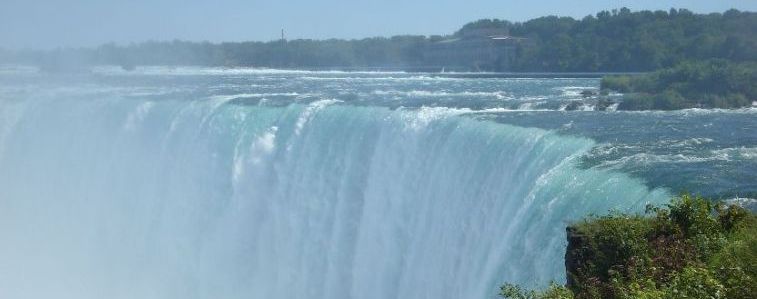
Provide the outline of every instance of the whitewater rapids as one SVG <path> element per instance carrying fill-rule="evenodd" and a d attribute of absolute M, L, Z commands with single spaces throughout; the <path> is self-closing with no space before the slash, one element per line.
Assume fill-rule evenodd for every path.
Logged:
<path fill-rule="evenodd" d="M 560 135 L 550 131 L 475 120 L 445 108 L 395 109 L 353 106 L 331 100 L 271 107 L 235 104 L 224 98 L 150 101 L 143 99 L 99 96 L 85 99 L 43 97 L 33 100 L 3 101 L 0 107 L 0 298 L 492 298 L 505 280 L 538 287 L 552 280 L 564 281 L 565 225 L 593 212 L 602 213 L 610 209 L 639 210 L 648 202 L 663 202 L 669 195 L 662 189 L 649 190 L 641 181 L 610 170 L 577 168 L 577 159 L 595 146 L 593 140 Z"/>

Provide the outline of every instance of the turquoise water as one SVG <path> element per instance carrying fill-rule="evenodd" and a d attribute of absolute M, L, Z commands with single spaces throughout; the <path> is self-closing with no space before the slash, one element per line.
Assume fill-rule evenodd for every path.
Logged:
<path fill-rule="evenodd" d="M 402 298 L 491 298 L 504 280 L 533 285 L 564 280 L 565 224 L 590 214 L 612 210 L 641 211 L 646 203 L 661 203 L 681 188 L 725 194 L 755 194 L 755 111 L 592 112 L 593 99 L 580 99 L 579 91 L 599 85 L 596 79 L 462 79 L 398 73 L 338 73 L 180 68 L 148 68 L 129 73 L 103 67 L 92 74 L 63 76 L 13 72 L 0 75 L 0 241 L 14 246 L 0 246 L 0 297 L 7 298 Z M 580 101 L 584 111 L 560 111 L 572 101 Z"/>

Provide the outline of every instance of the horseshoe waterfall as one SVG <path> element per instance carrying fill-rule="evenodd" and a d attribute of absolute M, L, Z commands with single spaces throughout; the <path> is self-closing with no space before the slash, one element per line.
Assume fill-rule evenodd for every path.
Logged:
<path fill-rule="evenodd" d="M 396 109 L 345 105 L 333 99 L 276 106 L 244 105 L 222 97 L 193 101 L 125 99 L 116 96 L 94 100 L 47 98 L 25 101 L 5 101 L 0 111 L 0 282 L 0 294 L 66 298 L 490 298 L 504 279 L 535 285 L 563 279 L 564 225 L 591 212 L 642 207 L 649 200 L 665 198 L 665 191 L 650 190 L 641 183 L 621 173 L 577 167 L 577 160 L 595 144 L 589 139 L 566 136 L 537 128 L 524 128 L 461 116 L 458 110 L 443 108 Z"/>

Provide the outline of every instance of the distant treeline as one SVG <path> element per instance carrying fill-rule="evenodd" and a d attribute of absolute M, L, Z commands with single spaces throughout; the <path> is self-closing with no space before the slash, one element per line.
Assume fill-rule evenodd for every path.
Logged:
<path fill-rule="evenodd" d="M 516 56 L 508 71 L 568 71 L 591 72 L 595 71 L 624 72 L 649 71 L 676 65 L 681 61 L 719 58 L 734 61 L 757 61 L 757 13 L 732 10 L 722 13 L 696 14 L 684 9 L 672 9 L 668 11 L 643 11 L 633 12 L 626 8 L 618 10 L 600 12 L 579 20 L 568 17 L 546 16 L 519 23 L 500 20 L 481 20 L 467 24 L 454 34 L 447 36 L 397 36 L 389 38 L 371 38 L 356 40 L 300 40 L 260 42 L 240 42 L 220 43 L 175 41 L 167 42 L 149 42 L 127 45 L 108 44 L 92 49 L 62 49 L 51 51 L 0 51 L 0 63 L 31 63 L 54 69 L 83 64 L 115 64 L 130 68 L 136 65 L 167 65 L 242 66 L 285 68 L 323 68 L 384 67 L 413 69 L 428 66 L 425 56 L 426 51 L 436 43 L 445 39 L 464 37 L 466 32 L 482 29 L 498 29 L 513 36 L 527 38 L 525 42 L 519 43 Z M 467 61 L 450 61 L 455 65 L 466 65 Z"/>

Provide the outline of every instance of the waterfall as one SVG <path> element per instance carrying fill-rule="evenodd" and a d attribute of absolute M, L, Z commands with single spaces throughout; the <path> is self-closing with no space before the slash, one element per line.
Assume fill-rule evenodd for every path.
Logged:
<path fill-rule="evenodd" d="M 0 120 L 0 298 L 493 298 L 500 283 L 507 281 L 536 286 L 564 279 L 565 225 L 590 213 L 612 209 L 639 210 L 648 202 L 660 202 L 669 195 L 662 189 L 649 190 L 642 182 L 621 173 L 597 169 L 580 169 L 576 162 L 595 144 L 589 139 L 560 135 L 554 132 L 477 120 L 446 108 L 396 109 L 347 105 L 333 100 L 273 107 L 235 104 L 226 99 L 148 101 L 143 99 L 95 97 L 85 99 L 45 98 L 23 101 L 1 101 Z"/>

